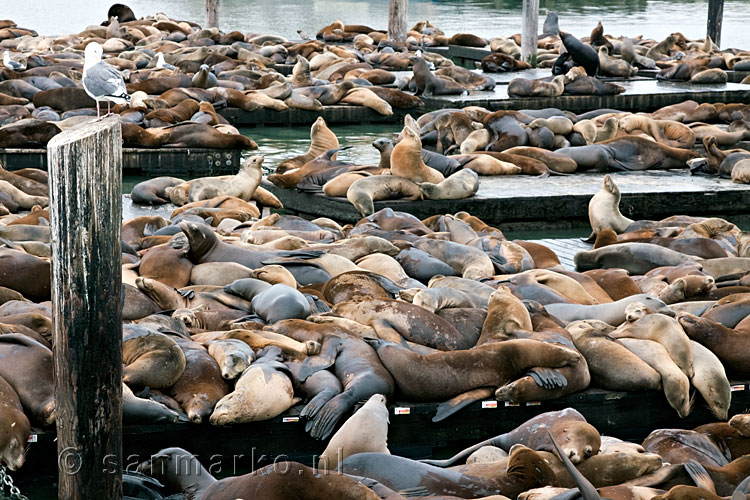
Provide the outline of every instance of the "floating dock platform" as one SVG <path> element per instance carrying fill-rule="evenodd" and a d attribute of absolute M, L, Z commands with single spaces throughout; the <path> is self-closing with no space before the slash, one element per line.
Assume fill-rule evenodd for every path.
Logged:
<path fill-rule="evenodd" d="M 190 148 L 162 148 L 157 149 L 123 148 L 123 171 L 130 174 L 137 174 L 151 177 L 164 176 L 210 176 L 232 174 L 236 173 L 241 162 L 241 150 L 198 149 Z M 0 162 L 7 170 L 19 170 L 25 168 L 34 168 L 47 170 L 47 149 L 20 149 L 0 148 Z"/>
<path fill-rule="evenodd" d="M 500 402 L 490 399 L 472 404 L 441 422 L 433 422 L 437 404 L 397 402 L 388 405 L 390 417 L 388 447 L 393 454 L 415 459 L 432 457 L 445 458 L 472 444 L 509 431 L 540 413 L 574 407 L 602 434 L 640 443 L 652 430 L 660 428 L 679 428 L 690 429 L 717 420 L 703 404 L 696 404 L 688 417 L 680 419 L 660 391 L 625 392 L 589 389 L 560 399 L 519 404 Z M 196 455 L 204 466 L 217 476 L 240 475 L 280 460 L 295 460 L 314 467 L 328 442 L 314 440 L 304 430 L 305 424 L 297 417 L 303 405 L 297 405 L 279 417 L 267 421 L 224 427 L 201 424 L 125 425 L 123 429 L 123 466 L 132 468 L 164 447 L 182 447 Z M 55 430 L 34 430 L 24 468 L 11 474 L 23 491 L 24 484 L 34 484 L 43 475 L 57 476 L 57 447 Z M 750 406 L 750 388 L 747 381 L 734 381 L 732 385 L 732 402 L 729 415 L 740 413 Z"/>
<path fill-rule="evenodd" d="M 387 200 L 374 202 L 376 212 L 387 207 L 412 214 L 422 219 L 437 214 L 465 211 L 502 230 L 537 230 L 570 228 L 588 224 L 588 204 L 592 196 L 600 190 L 604 173 L 575 173 L 568 176 L 554 176 L 542 178 L 521 175 L 480 177 L 479 190 L 473 197 L 459 200 Z M 679 213 L 689 215 L 724 216 L 736 223 L 741 223 L 741 218 L 750 219 L 750 185 L 733 183 L 730 179 L 693 175 L 685 170 L 655 170 L 632 172 L 609 172 L 622 193 L 620 208 L 623 214 L 634 219 L 659 219 Z M 353 223 L 363 218 L 346 198 L 330 198 L 321 193 L 312 194 L 279 188 L 265 180 L 262 184 L 281 200 L 287 212 L 310 218 L 325 217 L 349 223 Z"/>

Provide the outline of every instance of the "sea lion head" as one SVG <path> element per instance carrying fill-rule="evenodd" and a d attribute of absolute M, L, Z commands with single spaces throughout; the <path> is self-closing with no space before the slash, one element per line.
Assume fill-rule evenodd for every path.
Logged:
<path fill-rule="evenodd" d="M 566 423 L 561 430 L 554 433 L 555 439 L 558 443 L 560 447 L 573 464 L 578 464 L 592 456 L 598 454 L 601 446 L 601 437 L 598 431 L 592 425 L 582 421 L 572 421 Z"/>
<path fill-rule="evenodd" d="M 630 323 L 634 322 L 648 314 L 648 309 L 643 303 L 639 302 L 634 302 L 625 307 L 625 317 L 626 321 Z"/>
<path fill-rule="evenodd" d="M 393 148 L 393 141 L 386 138 L 379 138 L 372 143 L 372 146 L 380 152 L 384 152 L 388 150 Z"/>
<path fill-rule="evenodd" d="M 4 414 L 3 418 L 8 420 L 3 421 L 0 426 L 0 461 L 6 465 L 9 469 L 14 471 L 19 469 L 25 463 L 25 448 L 30 432 L 30 424 L 28 419 L 23 412 L 9 405 L 2 410 Z"/>
<path fill-rule="evenodd" d="M 732 417 L 729 422 L 730 426 L 735 428 L 739 431 L 741 435 L 746 437 L 750 437 L 750 414 L 739 414 Z"/>
<path fill-rule="evenodd" d="M 251 172 L 260 170 L 264 159 L 264 155 L 254 155 L 245 160 L 242 164 L 241 170 Z"/>
<path fill-rule="evenodd" d="M 613 180 L 609 173 L 603 179 L 602 184 L 602 188 L 607 191 L 616 196 L 619 201 L 620 195 L 620 191 L 618 187 Z"/>
<path fill-rule="evenodd" d="M 549 485 L 559 485 L 556 475 L 549 465 L 539 453 L 521 444 L 517 444 L 512 446 L 509 452 L 509 456 L 507 470 L 507 478 L 515 482 L 519 482 L 526 486 L 523 490 Z"/>

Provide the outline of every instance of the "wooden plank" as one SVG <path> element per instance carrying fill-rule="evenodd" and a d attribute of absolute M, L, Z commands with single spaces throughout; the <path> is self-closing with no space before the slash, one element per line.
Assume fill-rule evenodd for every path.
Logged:
<path fill-rule="evenodd" d="M 402 42 L 406 40 L 408 11 L 408 0 L 389 0 L 388 10 L 389 14 L 388 23 L 388 39 L 397 42 Z"/>
<path fill-rule="evenodd" d="M 530 64 L 536 66 L 537 43 L 538 35 L 538 26 L 539 0 L 522 0 L 522 32 L 521 55 L 521 60 Z"/>
<path fill-rule="evenodd" d="M 49 141 L 50 193 L 52 265 L 52 310 L 54 333 L 55 399 L 59 465 L 59 498 L 72 499 L 100 498 L 106 500 L 122 498 L 122 314 L 120 226 L 122 218 L 121 131 L 119 116 L 115 115 L 100 121 L 65 130 Z"/>
<path fill-rule="evenodd" d="M 714 42 L 718 46 L 720 46 L 723 16 L 724 0 L 709 0 L 708 4 L 707 27 L 707 34 Z"/>

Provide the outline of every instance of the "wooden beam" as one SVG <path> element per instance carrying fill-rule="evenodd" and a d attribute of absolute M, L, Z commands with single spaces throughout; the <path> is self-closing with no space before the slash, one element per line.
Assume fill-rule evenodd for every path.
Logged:
<path fill-rule="evenodd" d="M 119 116 L 115 116 L 67 130 L 52 138 L 48 145 L 52 255 L 52 301 L 54 332 L 55 394 L 57 423 L 59 478 L 58 497 L 68 499 L 96 498 L 106 500 L 122 498 L 122 327 L 121 310 L 122 290 L 120 233 L 122 213 L 121 162 L 122 137 Z"/>
<path fill-rule="evenodd" d="M 219 28 L 219 6 L 220 0 L 205 0 L 206 16 L 206 28 Z"/>
<path fill-rule="evenodd" d="M 522 34 L 521 57 L 522 60 L 536 66 L 537 43 L 538 37 L 538 28 L 539 0 L 523 0 L 522 9 L 523 24 L 522 25 Z"/>
<path fill-rule="evenodd" d="M 709 0 L 707 23 L 707 34 L 717 46 L 720 46 L 720 42 L 722 27 L 723 16 L 724 0 Z"/>
<path fill-rule="evenodd" d="M 402 42 L 406 40 L 408 11 L 408 0 L 389 0 L 388 38 L 393 41 Z"/>

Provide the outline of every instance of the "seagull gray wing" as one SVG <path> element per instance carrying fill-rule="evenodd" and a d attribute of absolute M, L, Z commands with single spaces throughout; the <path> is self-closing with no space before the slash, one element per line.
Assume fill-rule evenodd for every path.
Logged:
<path fill-rule="evenodd" d="M 93 95 L 97 97 L 113 97 L 127 99 L 128 97 L 126 86 L 123 78 L 119 72 L 113 67 L 103 62 L 100 62 L 86 71 L 86 74 L 83 79 L 83 83 L 87 90 Z"/>

